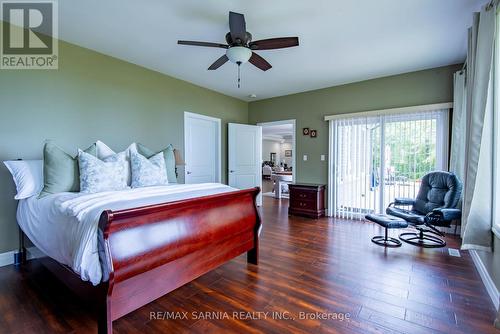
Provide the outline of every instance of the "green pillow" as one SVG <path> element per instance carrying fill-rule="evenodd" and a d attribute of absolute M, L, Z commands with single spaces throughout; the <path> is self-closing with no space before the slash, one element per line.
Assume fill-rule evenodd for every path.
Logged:
<path fill-rule="evenodd" d="M 176 168 L 175 161 L 174 150 L 172 145 L 166 146 L 168 147 L 158 152 L 153 151 L 138 142 L 136 145 L 138 153 L 139 153 L 149 159 L 153 156 L 163 151 L 164 156 L 166 169 L 167 173 L 168 183 L 177 183 L 177 179 L 175 171 L 175 166 Z"/>
<path fill-rule="evenodd" d="M 44 187 L 40 193 L 39 198 L 52 194 L 63 192 L 80 192 L 80 182 L 78 160 L 78 156 L 72 157 L 57 146 L 51 142 L 47 142 L 44 147 L 43 155 L 44 165 L 43 174 L 44 172 Z M 97 155 L 96 144 L 94 143 L 83 152 L 85 152 L 95 156 Z"/>

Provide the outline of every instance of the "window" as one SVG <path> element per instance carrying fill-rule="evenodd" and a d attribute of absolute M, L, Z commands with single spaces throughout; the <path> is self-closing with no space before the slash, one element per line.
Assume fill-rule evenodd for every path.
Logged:
<path fill-rule="evenodd" d="M 497 25 L 495 49 L 494 66 L 493 70 L 494 76 L 493 86 L 494 108 L 494 129 L 493 156 L 494 172 L 493 174 L 495 187 L 493 193 L 493 199 L 494 203 L 493 208 L 493 231 L 500 239 L 500 137 L 499 133 L 500 129 L 500 54 L 500 5 L 497 11 Z"/>
<path fill-rule="evenodd" d="M 420 186 L 421 178 L 432 170 L 447 170 L 448 142 L 448 109 L 411 113 L 387 114 L 375 116 L 358 116 L 336 119 L 331 121 L 333 169 L 331 179 L 332 215 L 343 218 L 362 218 L 365 214 L 375 212 L 382 213 L 395 197 L 404 197 L 415 198 Z"/>

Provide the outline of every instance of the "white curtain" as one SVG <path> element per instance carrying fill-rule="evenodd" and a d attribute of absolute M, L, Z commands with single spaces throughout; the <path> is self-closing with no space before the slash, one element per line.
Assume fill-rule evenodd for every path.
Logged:
<path fill-rule="evenodd" d="M 492 67 L 494 51 L 494 41 L 496 25 L 496 12 L 494 6 L 489 6 L 480 13 L 475 13 L 472 26 L 469 30 L 469 37 L 466 76 L 466 107 L 463 111 L 458 108 L 455 119 L 465 119 L 466 127 L 464 133 L 462 121 L 453 124 L 453 130 L 465 135 L 465 147 L 462 152 L 464 164 L 463 171 L 464 191 L 462 229 L 463 244 L 461 249 L 491 250 L 492 240 L 492 187 L 493 183 L 492 158 L 492 140 L 493 136 L 492 125 L 493 110 L 492 95 Z M 453 172 L 458 174 L 462 172 L 462 167 L 452 164 Z M 459 143 L 455 142 L 451 152 L 459 152 Z M 456 158 L 453 163 L 462 161 L 460 153 L 454 153 Z M 460 91 L 461 87 L 455 87 L 455 94 L 459 99 Z"/>
<path fill-rule="evenodd" d="M 465 115 L 466 103 L 466 92 L 465 69 L 454 73 L 454 93 L 452 125 L 451 147 L 450 152 L 450 171 L 454 172 L 460 180 L 464 181 L 465 156 L 466 134 L 466 119 Z"/>

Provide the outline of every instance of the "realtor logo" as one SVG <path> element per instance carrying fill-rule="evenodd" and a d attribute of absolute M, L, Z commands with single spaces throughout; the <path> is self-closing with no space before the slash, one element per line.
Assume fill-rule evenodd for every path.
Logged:
<path fill-rule="evenodd" d="M 2 33 L 0 69 L 58 69 L 58 53 L 57 4 L 51 1 L 32 1 L 28 2 L 20 1 L 6 1 L 1 3 Z"/>

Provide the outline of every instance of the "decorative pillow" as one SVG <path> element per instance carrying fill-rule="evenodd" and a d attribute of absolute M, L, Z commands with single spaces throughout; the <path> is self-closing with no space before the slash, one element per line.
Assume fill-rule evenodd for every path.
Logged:
<path fill-rule="evenodd" d="M 42 197 L 51 194 L 63 192 L 80 192 L 80 182 L 78 162 L 78 157 L 74 158 L 65 152 L 50 141 L 45 144 L 43 153 L 44 159 L 43 174 L 44 172 L 44 186 L 39 196 Z M 96 156 L 96 144 L 93 144 L 83 152 Z"/>
<path fill-rule="evenodd" d="M 168 185 L 168 180 L 165 167 L 165 162 L 163 152 L 157 154 L 148 159 L 139 153 L 133 150 L 131 152 L 132 188 L 135 188 L 153 186 Z"/>
<path fill-rule="evenodd" d="M 111 148 L 101 141 L 99 139 L 96 143 L 96 147 L 97 157 L 102 160 L 112 155 L 117 154 Z"/>
<path fill-rule="evenodd" d="M 143 145 L 137 142 L 135 146 L 138 153 L 139 153 L 147 158 L 149 158 L 159 153 L 163 152 L 168 181 L 170 183 L 177 183 L 177 179 L 175 171 L 175 166 L 176 168 L 175 161 L 174 150 L 172 145 L 166 146 L 168 147 L 156 153 Z"/>
<path fill-rule="evenodd" d="M 39 194 L 44 185 L 43 180 L 43 160 L 17 160 L 15 161 L 4 161 L 4 164 L 12 175 L 16 186 L 17 192 L 14 199 L 18 200 L 28 198 Z"/>
<path fill-rule="evenodd" d="M 80 177 L 80 186 L 81 192 L 88 193 L 94 193 L 106 191 L 115 191 L 127 189 L 127 177 L 126 170 L 129 163 L 125 154 L 114 155 L 103 160 L 79 150 L 78 161 L 79 161 Z"/>
<path fill-rule="evenodd" d="M 104 161 L 115 161 L 122 158 L 123 155 L 127 161 L 127 167 L 125 171 L 127 178 L 127 185 L 131 186 L 131 181 L 130 158 L 130 152 L 133 147 L 135 147 L 135 144 L 131 144 L 125 151 L 117 153 L 115 152 L 105 144 L 100 141 L 96 141 L 97 155 L 98 158 Z"/>

